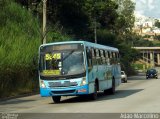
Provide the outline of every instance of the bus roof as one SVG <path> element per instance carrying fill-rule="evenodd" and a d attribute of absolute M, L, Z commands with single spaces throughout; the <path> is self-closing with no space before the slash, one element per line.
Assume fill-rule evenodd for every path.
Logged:
<path fill-rule="evenodd" d="M 116 48 L 104 45 L 102 45 L 98 44 L 85 41 L 66 41 L 64 42 L 57 42 L 51 43 L 43 44 L 39 47 L 44 46 L 56 45 L 63 44 L 70 44 L 74 43 L 72 44 L 77 43 L 81 43 L 85 45 L 86 46 L 92 47 L 100 49 L 105 49 L 106 50 L 113 51 L 117 52 L 119 50 Z"/>

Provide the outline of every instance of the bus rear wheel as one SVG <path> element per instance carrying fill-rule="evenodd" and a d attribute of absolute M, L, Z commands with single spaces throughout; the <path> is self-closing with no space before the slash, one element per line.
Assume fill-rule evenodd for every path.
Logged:
<path fill-rule="evenodd" d="M 56 103 L 60 103 L 61 97 L 62 96 L 52 96 L 52 98 L 55 104 Z"/>
<path fill-rule="evenodd" d="M 113 77 L 112 82 L 112 88 L 109 89 L 109 93 L 112 94 L 116 93 L 115 92 L 115 79 Z"/>
<path fill-rule="evenodd" d="M 109 90 L 107 88 L 105 91 L 104 89 L 104 94 L 108 94 Z"/>

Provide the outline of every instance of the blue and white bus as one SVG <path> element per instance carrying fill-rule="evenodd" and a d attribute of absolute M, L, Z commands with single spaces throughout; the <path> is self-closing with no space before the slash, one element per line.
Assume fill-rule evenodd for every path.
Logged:
<path fill-rule="evenodd" d="M 115 92 L 115 88 L 121 83 L 121 70 L 119 60 L 119 49 L 111 47 L 97 44 L 84 41 L 69 41 L 65 42 L 60 42 L 44 44 L 40 46 L 39 51 L 39 72 L 40 92 L 41 96 L 45 97 L 50 95 L 55 103 L 60 102 L 61 96 L 70 96 L 89 95 L 93 99 L 97 99 L 97 91 L 104 91 L 104 93 L 109 92 L 113 94 Z"/>

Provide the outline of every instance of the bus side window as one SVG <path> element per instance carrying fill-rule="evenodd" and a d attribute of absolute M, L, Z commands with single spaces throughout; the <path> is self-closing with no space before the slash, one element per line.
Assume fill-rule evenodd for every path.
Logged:
<path fill-rule="evenodd" d="M 96 56 L 98 59 L 99 55 L 99 51 L 100 50 L 96 49 Z"/>
<path fill-rule="evenodd" d="M 120 55 L 118 51 L 117 53 L 117 61 L 119 64 L 120 60 Z"/>
<path fill-rule="evenodd" d="M 113 54 L 113 58 L 116 58 L 115 53 L 114 51 Z"/>
<path fill-rule="evenodd" d="M 105 51 L 105 56 L 106 62 L 107 64 L 108 56 L 108 51 Z"/>
<path fill-rule="evenodd" d="M 110 53 L 110 59 L 114 58 L 113 57 L 111 50 Z"/>
<path fill-rule="evenodd" d="M 101 56 L 102 64 L 105 64 L 105 51 L 104 50 L 100 50 L 101 54 Z"/>
<path fill-rule="evenodd" d="M 106 59 L 106 63 L 109 64 L 110 64 L 110 62 L 111 56 L 109 51 L 107 51 L 107 55 L 108 57 Z"/>
<path fill-rule="evenodd" d="M 95 57 L 96 61 L 95 62 L 96 66 L 98 63 L 98 58 L 99 54 L 98 49 L 95 49 L 96 56 Z"/>
<path fill-rule="evenodd" d="M 110 52 L 108 50 L 108 58 L 112 58 L 110 56 Z"/>
<path fill-rule="evenodd" d="M 94 49 L 93 48 L 91 49 L 92 57 L 95 57 Z"/>
<path fill-rule="evenodd" d="M 96 63 L 96 53 L 94 48 L 93 47 L 91 51 L 92 53 L 92 65 L 95 65 Z"/>
<path fill-rule="evenodd" d="M 113 52 L 113 61 L 115 65 L 117 62 L 116 52 Z"/>
<path fill-rule="evenodd" d="M 96 54 L 97 64 L 100 65 L 102 64 L 100 51 L 99 49 L 96 49 Z"/>
<path fill-rule="evenodd" d="M 108 53 L 109 52 L 105 51 L 105 57 L 108 58 Z"/>
<path fill-rule="evenodd" d="M 116 60 L 116 56 L 114 51 L 112 54 L 114 62 Z"/>
<path fill-rule="evenodd" d="M 115 52 L 115 58 L 116 64 L 118 59 L 117 56 L 117 52 Z"/>
<path fill-rule="evenodd" d="M 111 51 L 110 54 L 111 59 L 110 60 L 111 64 L 114 64 L 114 52 Z"/>
<path fill-rule="evenodd" d="M 88 47 L 87 50 L 87 59 L 88 67 L 92 67 L 92 54 L 90 49 Z"/>

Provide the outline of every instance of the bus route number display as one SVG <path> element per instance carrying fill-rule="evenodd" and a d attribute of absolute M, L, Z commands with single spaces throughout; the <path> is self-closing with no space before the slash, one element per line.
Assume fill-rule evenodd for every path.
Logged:
<path fill-rule="evenodd" d="M 43 75 L 60 75 L 60 70 L 43 70 Z"/>
<path fill-rule="evenodd" d="M 46 53 L 48 54 L 45 54 L 45 60 L 49 60 L 56 59 L 56 60 L 61 59 L 61 53 L 50 54 Z"/>

